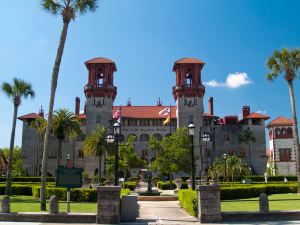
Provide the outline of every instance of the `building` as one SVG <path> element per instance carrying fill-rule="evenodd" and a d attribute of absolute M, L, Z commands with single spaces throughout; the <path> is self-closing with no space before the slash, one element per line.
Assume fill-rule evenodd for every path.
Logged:
<path fill-rule="evenodd" d="M 269 133 L 269 139 L 270 165 L 273 169 L 272 173 L 280 175 L 296 175 L 296 153 L 294 140 L 293 135 L 293 121 L 287 118 L 280 116 L 270 122 L 267 126 Z"/>
<path fill-rule="evenodd" d="M 249 105 L 243 107 L 243 118 L 239 120 L 238 116 L 228 116 L 220 118 L 214 114 L 213 98 L 209 98 L 209 107 L 208 112 L 204 114 L 203 100 L 205 88 L 201 80 L 204 62 L 193 58 L 184 58 L 175 62 L 173 68 L 176 77 L 176 81 L 172 89 L 172 93 L 176 104 L 172 106 L 163 106 L 159 99 L 156 105 L 148 106 L 133 106 L 129 100 L 126 105 L 121 107 L 122 118 L 121 123 L 121 140 L 126 141 L 129 135 L 136 135 L 135 148 L 140 157 L 149 159 L 155 156 L 147 146 L 148 139 L 153 135 L 160 139 L 174 131 L 178 127 L 188 126 L 192 122 L 196 128 L 194 140 L 197 171 L 197 175 L 204 175 L 214 159 L 226 153 L 230 155 L 237 154 L 255 173 L 264 174 L 266 167 L 265 121 L 270 117 L 257 113 L 251 113 Z M 76 166 L 82 167 L 91 174 L 95 173 L 98 167 L 98 159 L 83 156 L 83 145 L 85 138 L 98 126 L 110 127 L 112 123 L 112 116 L 120 107 L 113 104 L 117 94 L 117 89 L 114 85 L 114 74 L 117 70 L 116 64 L 112 60 L 104 58 L 96 58 L 85 62 L 88 72 L 88 80 L 84 88 L 86 99 L 84 107 L 84 113 L 80 114 L 80 100 L 77 96 L 75 103 L 75 112 L 81 120 L 83 135 L 71 143 L 66 139 L 63 145 L 63 157 L 62 162 L 66 162 L 67 153 L 71 154 L 71 158 Z M 29 174 L 38 174 L 41 162 L 42 152 L 42 143 L 36 131 L 29 124 L 38 117 L 44 115 L 41 109 L 39 114 L 33 113 L 19 117 L 23 121 L 22 154 L 24 166 Z M 57 141 L 53 138 L 50 142 L 50 149 L 48 157 L 48 172 L 54 175 L 55 167 Z M 239 134 L 248 127 L 256 137 L 256 141 L 250 145 L 239 141 Z M 159 112 L 167 107 L 170 107 L 171 124 L 167 126 L 162 125 L 167 116 L 160 116 Z"/>

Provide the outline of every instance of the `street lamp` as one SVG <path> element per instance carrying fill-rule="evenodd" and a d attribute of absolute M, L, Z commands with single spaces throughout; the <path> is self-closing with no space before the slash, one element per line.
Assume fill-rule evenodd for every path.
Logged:
<path fill-rule="evenodd" d="M 195 174 L 194 157 L 194 147 L 193 140 L 195 133 L 195 127 L 193 123 L 191 123 L 190 125 L 189 123 L 188 129 L 188 133 L 190 137 L 191 154 L 191 162 L 192 178 L 192 190 L 195 190 Z"/>
<path fill-rule="evenodd" d="M 115 157 L 114 174 L 115 178 L 114 185 L 117 186 L 118 186 L 119 182 L 118 173 L 118 159 L 119 143 L 119 136 L 121 131 L 120 130 L 120 124 L 116 122 L 113 126 L 114 133 L 115 137 L 116 147 Z"/>
<path fill-rule="evenodd" d="M 226 169 L 226 164 L 228 156 L 225 152 L 223 155 L 224 163 L 224 181 L 226 181 L 226 171 L 227 167 Z"/>

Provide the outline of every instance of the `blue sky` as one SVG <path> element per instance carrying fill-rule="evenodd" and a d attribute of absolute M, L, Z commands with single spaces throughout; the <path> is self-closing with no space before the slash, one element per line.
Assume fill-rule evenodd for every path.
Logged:
<path fill-rule="evenodd" d="M 220 116 L 229 115 L 239 115 L 243 105 L 251 105 L 251 111 L 261 111 L 274 118 L 280 115 L 291 117 L 288 89 L 285 81 L 281 78 L 272 83 L 266 81 L 264 76 L 267 72 L 266 61 L 275 49 L 300 47 L 300 2 L 296 0 L 226 0 L 213 0 L 209 1 L 199 0 L 102 0 L 97 11 L 82 17 L 78 17 L 70 26 L 60 72 L 55 108 L 64 107 L 74 111 L 75 97 L 79 95 L 83 107 L 84 98 L 83 87 L 87 81 L 87 71 L 83 62 L 92 58 L 102 56 L 116 61 L 118 71 L 115 75 L 115 84 L 118 88 L 118 94 L 114 104 L 125 105 L 129 96 L 133 105 L 154 105 L 160 96 L 164 105 L 175 104 L 170 90 L 175 82 L 175 75 L 172 71 L 173 62 L 184 57 L 195 57 L 206 63 L 202 73 L 202 80 L 218 86 L 214 87 L 207 86 L 204 100 L 205 108 L 209 97 L 213 95 L 215 102 L 215 114 Z M 42 104 L 47 112 L 50 87 L 50 79 L 62 24 L 61 18 L 52 16 L 41 9 L 40 1 L 34 0 L 3 2 L 3 9 L 0 15 L 0 82 L 11 81 L 13 77 L 22 78 L 32 83 L 37 94 L 35 100 L 24 100 L 19 111 L 19 115 L 36 112 Z M 0 147 L 9 146 L 13 105 L 1 92 L 0 97 L 1 110 L 0 137 Z M 300 79 L 295 81 L 295 93 L 299 118 L 299 109 Z M 22 125 L 18 120 L 15 144 L 21 145 Z M 232 79 L 227 79 L 229 74 L 233 74 Z"/>

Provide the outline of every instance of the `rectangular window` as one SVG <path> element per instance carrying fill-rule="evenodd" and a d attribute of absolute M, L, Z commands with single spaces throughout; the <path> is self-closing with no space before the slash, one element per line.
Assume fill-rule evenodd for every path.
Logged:
<path fill-rule="evenodd" d="M 291 149 L 279 149 L 280 159 L 280 161 L 291 161 Z"/>
<path fill-rule="evenodd" d="M 150 124 L 150 120 L 148 119 L 141 119 L 140 122 L 140 126 L 149 126 Z"/>
<path fill-rule="evenodd" d="M 193 115 L 189 115 L 188 119 L 189 117 L 189 124 L 193 123 Z"/>
<path fill-rule="evenodd" d="M 78 154 L 78 158 L 84 158 L 84 154 L 83 149 L 79 149 Z"/>
<path fill-rule="evenodd" d="M 224 133 L 224 142 L 229 142 L 230 140 L 230 134 L 228 133 Z"/>
<path fill-rule="evenodd" d="M 101 122 L 101 117 L 102 116 L 98 115 L 96 117 L 96 124 L 100 124 Z"/>

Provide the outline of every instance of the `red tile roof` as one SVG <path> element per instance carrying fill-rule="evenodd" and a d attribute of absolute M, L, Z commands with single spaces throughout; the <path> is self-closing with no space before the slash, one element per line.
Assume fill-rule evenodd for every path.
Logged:
<path fill-rule="evenodd" d="M 150 119 L 161 118 L 165 118 L 169 116 L 158 115 L 160 111 L 169 106 L 122 106 L 121 109 L 122 110 L 121 113 L 122 117 L 133 118 L 145 118 Z M 175 106 L 171 106 L 171 118 L 176 118 L 176 108 Z M 113 109 L 113 115 L 116 111 L 120 106 L 114 106 Z"/>
<path fill-rule="evenodd" d="M 185 57 L 187 58 L 183 58 L 181 59 L 176 61 L 175 64 L 184 64 L 188 63 L 195 64 L 205 64 L 205 63 L 195 58 L 191 58 Z"/>
<path fill-rule="evenodd" d="M 77 116 L 81 119 L 86 119 L 86 114 L 80 114 Z"/>
<path fill-rule="evenodd" d="M 29 114 L 28 114 L 18 117 L 18 119 L 24 121 L 22 120 L 29 119 L 34 119 L 42 117 L 41 116 L 35 113 L 31 113 Z"/>
<path fill-rule="evenodd" d="M 85 65 L 88 67 L 89 64 L 113 64 L 114 66 L 115 71 L 117 71 L 116 67 L 115 62 L 110 59 L 102 57 L 97 57 L 99 58 L 96 58 L 89 60 L 85 62 Z"/>
<path fill-rule="evenodd" d="M 266 115 L 254 112 L 255 113 L 252 113 L 245 117 L 245 118 L 250 119 L 263 119 L 268 120 L 270 117 Z"/>
<path fill-rule="evenodd" d="M 269 127 L 278 126 L 291 126 L 293 125 L 293 121 L 292 120 L 285 117 L 280 116 L 270 122 L 266 127 L 269 128 Z"/>

